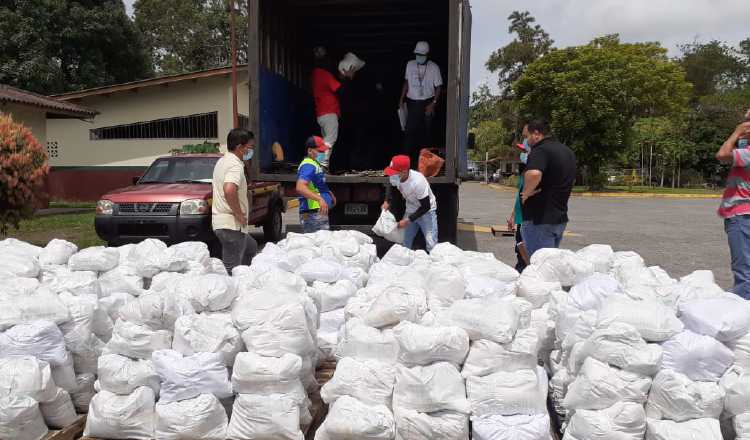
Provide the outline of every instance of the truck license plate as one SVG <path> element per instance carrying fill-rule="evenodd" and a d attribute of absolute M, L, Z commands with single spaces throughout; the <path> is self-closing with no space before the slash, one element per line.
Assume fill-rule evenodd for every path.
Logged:
<path fill-rule="evenodd" d="M 345 215 L 364 216 L 368 216 L 368 205 L 361 203 L 347 203 L 345 206 Z"/>

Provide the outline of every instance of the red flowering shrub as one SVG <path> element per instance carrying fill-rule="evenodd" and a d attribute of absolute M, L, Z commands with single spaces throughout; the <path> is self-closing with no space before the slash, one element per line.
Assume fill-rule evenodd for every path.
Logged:
<path fill-rule="evenodd" d="M 35 200 L 43 189 L 45 178 L 48 173 L 47 156 L 43 148 L 32 134 L 30 130 L 22 124 L 14 122 L 9 115 L 0 114 L 0 234 L 5 235 L 10 226 L 17 228 L 20 220 L 31 216 L 34 211 Z"/>

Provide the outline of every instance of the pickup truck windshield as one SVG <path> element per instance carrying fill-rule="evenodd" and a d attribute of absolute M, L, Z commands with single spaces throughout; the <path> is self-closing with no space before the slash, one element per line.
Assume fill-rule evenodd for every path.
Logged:
<path fill-rule="evenodd" d="M 214 167 L 219 158 L 217 157 L 171 157 L 158 159 L 152 164 L 138 183 L 140 184 L 151 183 L 211 183 Z"/>

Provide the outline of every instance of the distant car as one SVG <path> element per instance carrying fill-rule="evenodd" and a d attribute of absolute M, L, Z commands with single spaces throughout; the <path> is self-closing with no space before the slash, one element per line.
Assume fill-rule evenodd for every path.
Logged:
<path fill-rule="evenodd" d="M 133 185 L 106 193 L 97 203 L 95 227 L 98 236 L 110 245 L 119 245 L 149 238 L 156 238 L 170 244 L 188 241 L 202 241 L 208 244 L 215 256 L 220 248 L 211 226 L 212 180 L 213 169 L 222 154 L 180 154 L 156 159 L 141 178 L 135 179 Z M 265 241 L 279 241 L 282 234 L 282 217 L 285 207 L 279 183 L 253 182 L 248 179 L 249 199 L 251 203 L 249 224 L 262 227 Z M 246 162 L 246 175 L 249 175 L 249 166 Z"/>
<path fill-rule="evenodd" d="M 492 174 L 491 178 L 492 182 L 498 182 L 501 180 L 502 176 L 502 175 L 499 169 Z"/>

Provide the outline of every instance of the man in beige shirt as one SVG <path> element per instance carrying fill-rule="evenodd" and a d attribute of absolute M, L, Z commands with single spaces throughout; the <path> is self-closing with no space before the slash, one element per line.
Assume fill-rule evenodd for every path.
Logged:
<path fill-rule="evenodd" d="M 222 260 L 227 270 L 231 274 L 232 269 L 239 265 L 249 265 L 258 248 L 257 243 L 249 233 L 248 220 L 249 211 L 248 186 L 245 174 L 245 162 L 251 159 L 254 153 L 255 141 L 253 133 L 243 129 L 232 129 L 227 137 L 227 147 L 228 151 L 216 164 L 213 172 L 212 185 L 213 192 L 212 213 L 212 227 L 222 246 Z"/>

